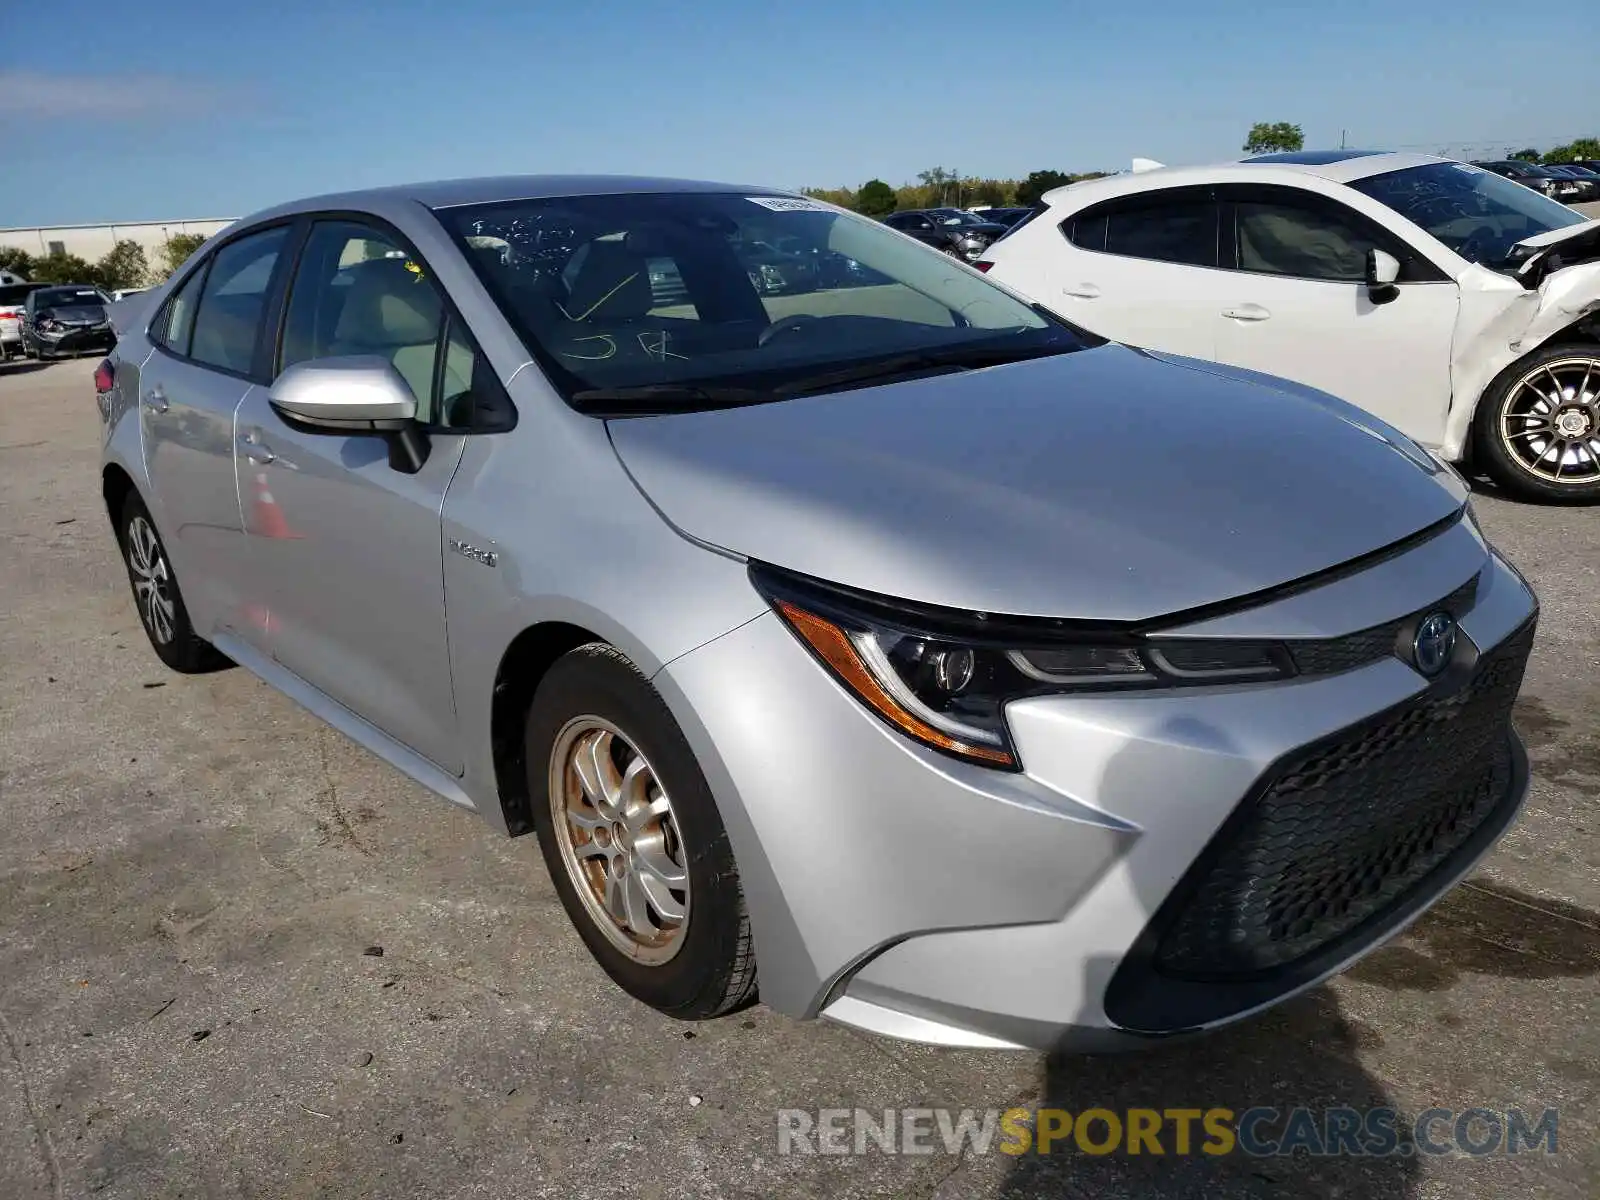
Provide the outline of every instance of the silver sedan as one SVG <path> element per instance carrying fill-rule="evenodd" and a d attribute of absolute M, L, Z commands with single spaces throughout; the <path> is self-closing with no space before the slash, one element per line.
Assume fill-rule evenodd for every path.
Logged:
<path fill-rule="evenodd" d="M 1306 989 L 1391 937 L 1467 872 L 1514 819 L 1528 771 L 1509 719 L 1535 628 L 1536 600 L 1475 527 L 1462 480 L 1391 427 L 1321 393 L 1271 378 L 1102 342 L 903 234 L 805 197 L 756 188 L 665 180 L 539 177 L 435 184 L 314 198 L 241 220 L 141 303 L 96 378 L 104 426 L 103 492 L 154 652 L 178 672 L 241 664 L 424 786 L 511 835 L 535 832 L 564 906 L 599 964 L 632 996 L 682 1018 L 715 1017 L 759 996 L 780 1011 L 948 1045 L 1111 1047 L 1227 1023 Z M 759 242 L 854 265 L 792 295 L 759 290 L 739 249 Z"/>

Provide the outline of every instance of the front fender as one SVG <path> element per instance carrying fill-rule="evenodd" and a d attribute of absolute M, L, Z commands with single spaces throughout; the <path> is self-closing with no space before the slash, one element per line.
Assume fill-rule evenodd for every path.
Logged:
<path fill-rule="evenodd" d="M 1474 264 L 1461 278 L 1461 301 L 1452 362 L 1452 402 L 1441 452 L 1452 461 L 1462 458 L 1469 442 L 1477 405 L 1492 382 L 1512 364 L 1588 316 L 1600 315 L 1600 260 L 1567 266 L 1546 276 L 1536 291 L 1528 291 L 1508 277 Z"/>

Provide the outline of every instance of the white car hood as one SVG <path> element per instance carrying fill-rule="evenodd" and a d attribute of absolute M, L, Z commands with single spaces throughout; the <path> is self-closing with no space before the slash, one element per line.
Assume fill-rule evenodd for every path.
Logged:
<path fill-rule="evenodd" d="M 1592 219 L 1585 222 L 1548 231 L 1519 241 L 1515 245 L 1524 247 L 1543 248 L 1579 237 L 1600 232 L 1600 219 Z"/>

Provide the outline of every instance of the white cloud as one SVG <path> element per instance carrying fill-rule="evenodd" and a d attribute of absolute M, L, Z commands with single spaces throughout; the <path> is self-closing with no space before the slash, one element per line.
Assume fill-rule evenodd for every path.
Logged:
<path fill-rule="evenodd" d="M 19 70 L 0 70 L 0 111 L 9 120 L 21 117 L 70 119 L 130 120 L 161 113 L 180 112 L 214 104 L 219 98 L 219 90 L 209 85 L 162 75 L 75 75 Z"/>

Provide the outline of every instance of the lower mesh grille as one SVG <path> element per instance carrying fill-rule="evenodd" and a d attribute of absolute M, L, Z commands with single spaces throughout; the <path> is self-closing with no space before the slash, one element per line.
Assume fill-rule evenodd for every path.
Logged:
<path fill-rule="evenodd" d="M 1316 951 L 1402 900 L 1411 888 L 1460 848 L 1507 797 L 1513 777 L 1508 723 L 1535 631 L 1531 622 L 1481 659 L 1470 681 L 1451 694 L 1430 693 L 1354 728 L 1282 765 L 1266 790 L 1229 823 L 1177 891 L 1188 898 L 1156 947 L 1153 965 L 1164 974 L 1200 979 L 1240 979 L 1276 970 Z"/>

